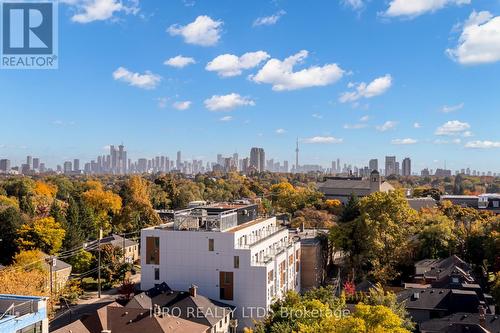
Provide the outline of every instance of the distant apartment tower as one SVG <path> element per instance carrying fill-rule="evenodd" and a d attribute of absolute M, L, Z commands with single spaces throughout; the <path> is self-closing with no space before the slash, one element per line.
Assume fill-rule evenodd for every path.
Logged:
<path fill-rule="evenodd" d="M 32 166 L 34 170 L 39 170 L 40 166 L 40 159 L 38 158 L 33 158 L 33 166 Z"/>
<path fill-rule="evenodd" d="M 372 171 L 378 171 L 378 159 L 370 159 L 369 164 L 370 173 Z"/>
<path fill-rule="evenodd" d="M 408 158 L 404 158 L 402 162 L 402 175 L 405 176 L 411 176 L 411 159 L 407 157 Z"/>
<path fill-rule="evenodd" d="M 73 171 L 76 172 L 80 172 L 80 160 L 78 159 L 74 159 L 73 162 Z"/>
<path fill-rule="evenodd" d="M 32 156 L 30 156 L 28 155 L 26 159 L 26 163 L 28 170 L 31 170 L 33 167 L 33 160 Z"/>
<path fill-rule="evenodd" d="M 182 162 L 181 155 L 181 151 L 178 151 L 177 153 L 176 164 L 176 168 L 177 170 L 181 170 Z"/>
<path fill-rule="evenodd" d="M 6 159 L 1 159 L 0 162 L 0 171 L 2 172 L 6 172 L 10 171 L 11 167 L 11 164 L 10 160 Z"/>
<path fill-rule="evenodd" d="M 72 171 L 72 162 L 70 161 L 66 161 L 65 163 L 64 161 L 63 170 L 64 174 L 70 174 Z"/>
<path fill-rule="evenodd" d="M 265 171 L 265 153 L 263 148 L 259 148 L 253 147 L 252 149 L 251 147 L 250 158 L 250 166 L 255 168 L 258 172 L 262 172 Z"/>
<path fill-rule="evenodd" d="M 385 176 L 395 175 L 397 171 L 396 168 L 396 157 L 394 156 L 386 156 L 385 159 Z"/>

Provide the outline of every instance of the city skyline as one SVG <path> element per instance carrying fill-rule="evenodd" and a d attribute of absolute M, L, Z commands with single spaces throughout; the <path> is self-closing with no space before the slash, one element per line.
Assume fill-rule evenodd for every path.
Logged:
<path fill-rule="evenodd" d="M 17 164 L 8 158 L 0 157 L 0 173 L 13 170 L 23 174 L 51 172 L 57 172 L 67 174 L 124 174 L 168 172 L 179 172 L 187 174 L 198 174 L 218 170 L 224 172 L 232 171 L 247 172 L 255 171 L 260 172 L 265 171 L 291 173 L 305 173 L 313 171 L 317 171 L 329 174 L 350 175 L 366 177 L 375 169 L 386 177 L 393 175 L 406 176 L 428 176 L 433 175 L 442 177 L 460 174 L 479 176 L 498 176 L 497 171 L 476 169 L 468 166 L 463 166 L 454 169 L 448 167 L 445 160 L 444 166 L 416 168 L 414 162 L 411 157 L 404 155 L 400 156 L 386 155 L 379 163 L 379 158 L 368 158 L 363 162 L 356 164 L 351 161 L 340 158 L 333 159 L 326 165 L 308 163 L 307 160 L 300 164 L 300 148 L 296 141 L 295 156 L 295 163 L 291 164 L 289 160 L 282 160 L 276 159 L 271 155 L 266 155 L 265 149 L 260 147 L 252 147 L 247 155 L 238 153 L 228 154 L 217 153 L 214 159 L 185 159 L 181 150 L 176 151 L 175 158 L 164 154 L 159 154 L 155 156 L 130 158 L 124 144 L 105 146 L 109 151 L 88 160 L 82 160 L 78 158 L 63 160 L 53 166 L 46 164 L 44 160 L 38 156 L 27 155 L 22 163 Z"/>
<path fill-rule="evenodd" d="M 51 165 L 67 159 L 91 159 L 104 142 L 128 142 L 131 156 L 152 156 L 160 153 L 173 156 L 180 147 L 189 158 L 208 158 L 222 152 L 228 154 L 245 152 L 250 146 L 264 147 L 269 155 L 294 164 L 295 138 L 299 138 L 302 159 L 312 164 L 328 165 L 335 156 L 341 156 L 355 164 L 365 163 L 365 154 L 382 157 L 389 154 L 414 157 L 414 168 L 441 168 L 446 160 L 449 168 L 498 169 L 500 138 L 494 120 L 500 99 L 496 91 L 496 79 L 500 73 L 497 37 L 470 50 L 468 27 L 483 30 L 494 29 L 500 10 L 500 3 L 483 0 L 455 2 L 414 12 L 394 9 L 390 2 L 356 1 L 315 2 L 310 5 L 292 2 L 261 1 L 260 5 L 224 1 L 215 8 L 206 3 L 179 1 L 157 4 L 129 1 L 109 12 L 93 15 L 88 6 L 68 1 L 60 5 L 60 66 L 56 71 L 2 71 L 0 79 L 3 121 L 9 124 L 0 137 L 0 156 L 20 163 L 26 155 L 41 152 L 40 157 Z M 90 40 L 100 48 L 81 44 L 81 40 Z M 200 29 L 200 35 L 192 36 L 187 28 Z"/>

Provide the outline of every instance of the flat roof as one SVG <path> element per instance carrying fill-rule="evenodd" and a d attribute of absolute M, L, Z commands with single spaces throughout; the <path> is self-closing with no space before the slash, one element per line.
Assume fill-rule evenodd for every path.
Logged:
<path fill-rule="evenodd" d="M 236 226 L 232 228 L 225 230 L 225 232 L 229 232 L 234 233 L 236 232 L 252 226 L 260 223 L 264 221 L 268 220 L 273 217 L 262 217 Z"/>

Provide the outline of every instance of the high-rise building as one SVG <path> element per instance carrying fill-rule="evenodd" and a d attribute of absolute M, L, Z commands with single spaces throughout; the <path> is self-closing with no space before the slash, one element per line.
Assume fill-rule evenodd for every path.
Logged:
<path fill-rule="evenodd" d="M 10 160 L 6 159 L 1 159 L 0 162 L 0 171 L 2 172 L 6 172 L 10 171 L 11 167 L 11 164 Z"/>
<path fill-rule="evenodd" d="M 385 159 L 385 176 L 395 175 L 396 173 L 396 157 L 394 156 L 386 156 Z"/>
<path fill-rule="evenodd" d="M 233 162 L 236 169 L 236 171 L 240 171 L 239 168 L 239 157 L 238 153 L 233 153 Z"/>
<path fill-rule="evenodd" d="M 179 151 L 177 152 L 176 165 L 176 169 L 180 171 L 182 167 L 181 151 Z"/>
<path fill-rule="evenodd" d="M 295 153 L 296 151 L 296 156 L 295 171 L 298 172 L 299 166 L 299 146 L 298 139 L 297 137 L 296 144 L 296 148 Z"/>
<path fill-rule="evenodd" d="M 39 170 L 40 166 L 40 159 L 38 158 L 33 158 L 33 166 L 32 166 L 34 170 Z"/>
<path fill-rule="evenodd" d="M 74 159 L 73 164 L 73 171 L 76 172 L 80 172 L 80 160 L 78 159 Z"/>
<path fill-rule="evenodd" d="M 30 170 L 33 168 L 33 160 L 32 156 L 30 156 L 28 155 L 26 159 L 26 161 L 27 169 Z"/>
<path fill-rule="evenodd" d="M 65 162 L 64 163 L 63 168 L 63 172 L 66 174 L 70 174 L 72 171 L 72 163 L 71 161 L 67 161 Z"/>
<path fill-rule="evenodd" d="M 376 170 L 374 171 L 378 171 L 378 159 L 370 159 L 369 164 L 369 166 L 370 172 Z"/>
<path fill-rule="evenodd" d="M 405 176 L 411 176 L 411 159 L 407 157 L 408 158 L 404 158 L 402 162 L 402 175 Z"/>
<path fill-rule="evenodd" d="M 252 149 L 251 147 L 250 158 L 250 166 L 255 168 L 258 172 L 263 172 L 265 169 L 265 153 L 263 148 L 261 148 L 253 147 Z"/>

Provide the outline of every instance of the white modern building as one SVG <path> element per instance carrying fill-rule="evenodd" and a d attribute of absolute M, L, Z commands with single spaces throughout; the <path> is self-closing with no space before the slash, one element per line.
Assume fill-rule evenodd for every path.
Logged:
<path fill-rule="evenodd" d="M 146 290 L 165 281 L 173 290 L 187 290 L 193 284 L 198 285 L 199 293 L 211 299 L 236 306 L 235 317 L 239 321 L 238 328 L 251 327 L 254 319 L 262 319 L 273 302 L 284 295 L 289 290 L 300 291 L 300 241 L 290 238 L 287 229 L 278 225 L 275 217 L 255 219 L 238 225 L 236 210 L 231 210 L 210 215 L 203 207 L 176 212 L 173 222 L 159 226 L 143 229 L 141 233 L 141 289 Z"/>

